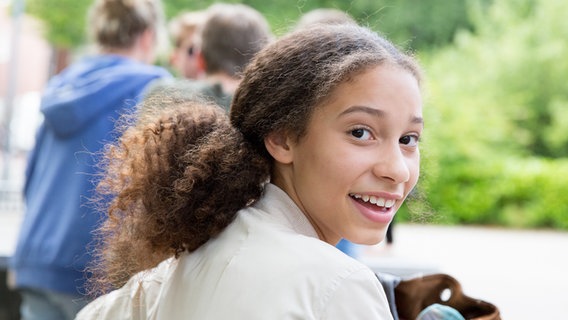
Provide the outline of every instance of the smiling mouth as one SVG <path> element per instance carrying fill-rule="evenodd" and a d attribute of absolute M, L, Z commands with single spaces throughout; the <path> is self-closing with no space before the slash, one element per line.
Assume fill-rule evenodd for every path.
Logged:
<path fill-rule="evenodd" d="M 387 199 L 379 197 L 366 195 L 358 194 L 349 194 L 349 196 L 357 200 L 358 201 L 366 203 L 373 204 L 380 208 L 384 208 L 388 209 L 392 208 L 395 204 L 396 200 L 391 199 Z"/>

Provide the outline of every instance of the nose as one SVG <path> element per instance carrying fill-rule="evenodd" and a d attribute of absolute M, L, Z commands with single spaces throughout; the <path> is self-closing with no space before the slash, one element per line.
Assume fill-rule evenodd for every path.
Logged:
<path fill-rule="evenodd" d="M 387 180 L 393 183 L 403 183 L 409 181 L 410 177 L 410 167 L 406 157 L 398 144 L 386 148 L 382 148 L 377 156 L 377 160 L 373 168 L 373 174 L 379 178 Z"/>

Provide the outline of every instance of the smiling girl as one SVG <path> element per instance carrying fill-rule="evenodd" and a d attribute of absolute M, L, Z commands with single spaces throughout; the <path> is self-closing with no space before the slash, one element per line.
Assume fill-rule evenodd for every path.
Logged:
<path fill-rule="evenodd" d="M 121 287 L 94 301 L 80 313 L 78 319 L 392 319 L 383 289 L 371 270 L 333 247 L 341 238 L 369 246 L 382 241 L 389 223 L 418 180 L 420 159 L 418 143 L 423 127 L 419 69 L 413 59 L 397 50 L 392 44 L 368 29 L 352 25 L 314 27 L 287 35 L 267 47 L 250 64 L 234 97 L 229 118 L 220 108 L 197 102 L 171 101 L 168 97 L 144 103 L 157 104 L 156 115 L 147 115 L 125 130 L 120 143 L 108 149 L 106 175 L 99 186 L 102 197 L 111 197 L 107 221 L 100 231 L 102 238 L 95 288 L 105 290 Z"/>

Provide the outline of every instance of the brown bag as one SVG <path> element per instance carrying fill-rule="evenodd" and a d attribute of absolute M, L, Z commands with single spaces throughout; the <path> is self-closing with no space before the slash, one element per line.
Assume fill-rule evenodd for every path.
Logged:
<path fill-rule="evenodd" d="M 494 305 L 488 302 L 472 298 L 463 293 L 460 283 L 454 278 L 446 274 L 433 274 L 401 281 L 394 289 L 396 309 L 400 320 L 407 319 L 415 319 L 422 310 L 431 305 L 436 303 L 449 306 L 460 312 L 465 319 L 472 320 L 501 320 L 498 308 Z M 449 297 L 443 296 L 448 293 Z"/>

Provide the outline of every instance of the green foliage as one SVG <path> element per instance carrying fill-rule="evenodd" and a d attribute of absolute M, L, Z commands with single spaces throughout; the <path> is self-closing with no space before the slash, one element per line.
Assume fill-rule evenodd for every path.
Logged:
<path fill-rule="evenodd" d="M 506 183 L 502 183 L 500 193 L 502 194 L 497 205 L 500 215 L 501 224 L 519 227 L 542 227 L 562 229 L 568 229 L 568 204 L 565 193 L 568 188 L 568 179 L 563 178 L 568 174 L 568 160 L 522 159 L 510 159 L 504 169 L 504 174 L 507 179 Z"/>
<path fill-rule="evenodd" d="M 562 179 L 568 172 L 568 160 L 557 160 L 510 158 L 494 158 L 481 162 L 465 162 L 454 167 L 445 167 L 444 173 L 434 177 L 428 177 L 427 188 L 428 199 L 437 212 L 435 221 L 452 224 L 465 224 L 502 225 L 523 228 L 549 228 L 568 229 L 568 201 L 564 195 L 568 187 L 568 179 Z"/>
<path fill-rule="evenodd" d="M 493 104 L 488 108 L 499 108 L 512 121 L 517 139 L 514 143 L 531 155 L 555 158 L 568 156 L 568 128 L 563 120 L 568 119 L 568 83 L 565 79 L 568 71 L 568 62 L 565 58 L 568 54 L 566 43 L 568 36 L 568 22 L 561 13 L 568 11 L 568 3 L 560 0 L 543 1 L 525 0 L 523 1 L 497 1 L 488 13 L 488 18 L 479 21 L 479 36 L 475 38 L 464 36 L 459 43 L 462 54 L 468 54 L 475 50 L 477 55 L 468 55 L 482 67 L 480 77 L 499 87 L 499 90 L 488 88 L 493 94 Z"/>
<path fill-rule="evenodd" d="M 384 34 L 400 46 L 414 50 L 422 51 L 446 45 L 452 42 L 457 30 L 472 30 L 472 25 L 469 19 L 468 6 L 466 1 L 429 0 L 425 1 L 405 0 L 369 0 L 365 1 L 355 1 L 351 3 L 352 10 L 359 21 Z M 489 0 L 475 0 L 480 6 L 485 7 Z"/>
<path fill-rule="evenodd" d="M 462 31 L 456 39 L 455 46 L 422 56 L 428 77 L 426 105 L 425 111 L 428 131 L 423 145 L 427 153 L 424 160 L 425 177 L 422 183 L 431 206 L 442 221 L 448 223 L 496 224 L 520 227 L 548 227 L 568 229 L 568 199 L 563 193 L 567 190 L 568 150 L 568 83 L 565 79 L 568 72 L 568 48 L 565 44 L 568 34 L 568 23 L 563 14 L 568 8 L 568 3 L 562 0 L 526 1 L 498 1 L 486 11 L 479 10 L 475 19 L 476 34 Z"/>
<path fill-rule="evenodd" d="M 47 40 L 56 47 L 73 48 L 79 46 L 84 42 L 86 34 L 85 24 L 87 9 L 90 3 L 89 1 L 63 0 L 26 0 L 26 9 L 27 13 L 38 18 L 43 22 L 44 30 L 44 34 Z"/>

